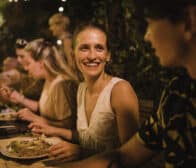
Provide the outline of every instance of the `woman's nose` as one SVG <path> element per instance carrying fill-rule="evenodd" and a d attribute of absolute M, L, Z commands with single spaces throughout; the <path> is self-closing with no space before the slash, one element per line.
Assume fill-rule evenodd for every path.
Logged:
<path fill-rule="evenodd" d="M 52 33 L 53 29 L 53 25 L 49 25 L 49 29 Z"/>
<path fill-rule="evenodd" d="M 89 52 L 88 57 L 90 59 L 95 59 L 96 57 L 96 53 L 92 48 Z"/>
<path fill-rule="evenodd" d="M 49 30 L 52 32 L 53 31 L 51 26 L 50 28 L 49 26 Z"/>
<path fill-rule="evenodd" d="M 24 70 L 29 72 L 29 70 L 28 66 L 24 64 L 23 66 Z"/>

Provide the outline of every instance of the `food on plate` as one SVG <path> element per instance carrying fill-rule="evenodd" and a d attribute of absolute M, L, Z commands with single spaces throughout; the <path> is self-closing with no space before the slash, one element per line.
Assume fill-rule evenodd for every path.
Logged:
<path fill-rule="evenodd" d="M 17 112 L 11 111 L 13 112 L 1 112 L 0 115 L 0 120 L 16 120 L 17 118 Z"/>
<path fill-rule="evenodd" d="M 7 152 L 11 155 L 14 156 L 21 158 L 24 157 L 32 157 L 47 156 L 47 152 L 48 148 L 53 144 L 51 144 L 48 142 L 42 137 L 35 137 L 37 138 L 25 139 L 20 139 L 11 141 L 6 147 Z"/>

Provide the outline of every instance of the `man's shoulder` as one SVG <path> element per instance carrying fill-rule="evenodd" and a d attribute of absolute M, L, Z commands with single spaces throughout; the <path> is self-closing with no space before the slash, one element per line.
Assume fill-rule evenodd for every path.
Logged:
<path fill-rule="evenodd" d="M 192 79 L 186 74 L 181 74 L 183 75 L 179 75 L 172 78 L 169 82 L 167 89 L 172 92 L 177 92 L 191 95 L 196 92 L 196 81 Z"/>

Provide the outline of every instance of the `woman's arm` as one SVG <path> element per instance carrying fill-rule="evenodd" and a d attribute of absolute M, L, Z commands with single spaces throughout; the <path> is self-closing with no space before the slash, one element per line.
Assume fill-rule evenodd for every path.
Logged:
<path fill-rule="evenodd" d="M 140 166 L 151 158 L 155 153 L 149 149 L 138 139 L 137 134 L 135 134 L 128 142 L 124 144 L 121 148 L 99 154 L 97 154 L 86 159 L 75 162 L 66 163 L 62 164 L 62 168 L 119 168 L 132 167 L 136 167 Z"/>
<path fill-rule="evenodd" d="M 34 112 L 37 112 L 38 110 L 38 102 L 27 98 L 22 94 L 12 88 L 11 88 L 8 86 L 3 86 L 2 88 L 1 86 L 0 92 L 1 96 L 6 99 L 6 100 L 11 102 L 13 103 L 20 104 Z"/>
<path fill-rule="evenodd" d="M 67 141 L 65 141 L 60 143 L 53 146 L 49 149 L 50 156 L 56 160 L 59 160 L 59 162 L 69 161 L 78 159 L 82 159 L 87 157 L 96 153 L 94 150 L 87 149 L 82 147 L 83 146 L 76 144 L 80 142 L 74 134 L 78 134 L 76 130 L 71 130 L 63 128 L 56 127 L 49 125 L 45 123 L 40 123 L 34 122 L 29 125 L 29 127 L 32 131 L 32 132 L 40 134 L 44 134 L 48 136 L 56 136 L 61 137 Z"/>
<path fill-rule="evenodd" d="M 127 167 L 134 167 L 139 166 L 143 164 L 147 161 L 150 160 L 155 153 L 155 152 L 151 150 L 147 147 L 145 145 L 141 139 L 140 138 L 138 134 L 136 133 L 129 141 L 120 148 L 118 152 L 119 152 L 121 160 L 121 164 L 122 164 Z"/>
<path fill-rule="evenodd" d="M 63 44 L 64 50 L 67 60 L 68 65 L 73 69 L 75 68 L 74 58 L 73 58 L 72 54 L 71 39 L 70 38 L 66 38 L 63 40 Z"/>
<path fill-rule="evenodd" d="M 91 155 L 95 154 L 95 151 L 93 150 L 84 148 L 80 145 L 71 143 L 67 141 L 66 141 L 59 143 L 49 148 L 49 153 L 50 157 L 54 159 L 59 161 L 60 162 L 58 163 L 67 161 L 80 160 L 89 157 Z"/>
<path fill-rule="evenodd" d="M 53 126 L 50 125 L 45 123 L 34 122 L 30 124 L 29 127 L 34 133 L 43 134 L 50 136 L 56 136 L 61 137 L 66 140 L 71 141 L 72 141 L 72 131 L 69 129 L 62 128 Z"/>
<path fill-rule="evenodd" d="M 31 99 L 26 98 L 24 95 L 17 93 L 15 93 L 15 91 L 11 94 L 13 95 L 11 96 L 16 98 L 17 95 L 14 94 L 20 94 L 18 95 L 19 97 L 17 99 L 17 103 L 18 103 L 29 109 L 34 112 L 38 112 L 38 107 L 39 107 L 38 103 L 39 102 Z"/>
<path fill-rule="evenodd" d="M 45 118 L 45 119 L 49 125 L 50 125 L 57 127 L 62 127 L 68 129 L 73 129 L 72 126 L 73 124 L 73 120 L 71 116 L 69 117 L 65 118 L 67 119 L 61 120 L 53 120 Z"/>
<path fill-rule="evenodd" d="M 123 80 L 123 81 L 118 82 L 114 87 L 112 91 L 111 101 L 112 107 L 116 114 L 118 130 L 119 135 L 121 144 L 123 144 L 138 130 L 139 124 L 139 109 L 138 100 L 136 95 L 133 89 L 130 84 L 126 81 Z"/>

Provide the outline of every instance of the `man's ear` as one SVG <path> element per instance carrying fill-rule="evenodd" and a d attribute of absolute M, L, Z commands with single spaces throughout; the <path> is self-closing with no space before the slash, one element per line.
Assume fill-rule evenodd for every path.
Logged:
<path fill-rule="evenodd" d="M 196 33 L 196 6 L 192 6 L 188 8 L 188 17 L 186 18 L 188 18 L 186 23 L 187 25 L 187 27 L 192 35 L 195 35 Z"/>
<path fill-rule="evenodd" d="M 196 6 L 192 6 L 187 9 L 187 14 L 185 22 L 185 27 L 184 38 L 189 41 L 190 40 L 194 39 L 192 38 L 195 37 L 196 33 Z"/>

